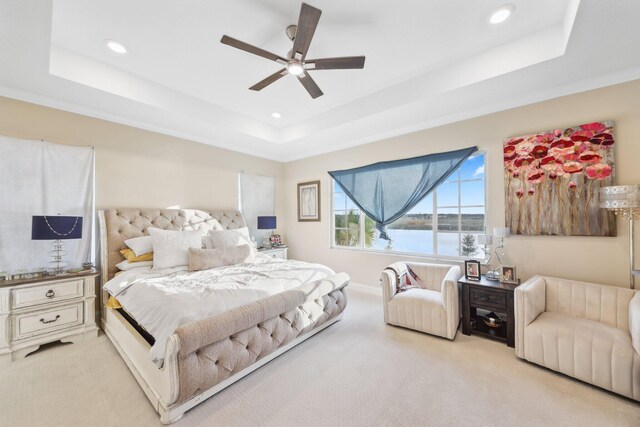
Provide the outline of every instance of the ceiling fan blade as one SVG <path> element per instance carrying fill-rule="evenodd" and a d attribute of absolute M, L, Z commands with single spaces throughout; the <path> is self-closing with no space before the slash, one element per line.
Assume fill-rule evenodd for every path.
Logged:
<path fill-rule="evenodd" d="M 320 18 L 322 11 L 305 3 L 302 3 L 301 11 L 299 17 L 292 53 L 295 58 L 301 61 L 305 58 Z"/>
<path fill-rule="evenodd" d="M 323 58 L 321 59 L 309 60 L 305 62 L 305 67 L 309 70 L 319 70 L 342 69 L 360 69 L 364 68 L 365 56 L 353 56 L 349 57 Z"/>
<path fill-rule="evenodd" d="M 249 88 L 251 90 L 255 91 L 259 91 L 278 80 L 287 74 L 286 68 L 284 68 L 271 75 Z"/>
<path fill-rule="evenodd" d="M 299 74 L 298 79 L 302 84 L 308 92 L 313 99 L 323 95 L 323 93 L 308 73 L 304 73 L 300 75 Z"/>
<path fill-rule="evenodd" d="M 282 63 L 288 62 L 283 58 L 278 55 L 272 53 L 249 44 L 225 35 L 224 34 L 220 42 L 230 46 L 265 58 L 277 62 L 282 61 Z"/>

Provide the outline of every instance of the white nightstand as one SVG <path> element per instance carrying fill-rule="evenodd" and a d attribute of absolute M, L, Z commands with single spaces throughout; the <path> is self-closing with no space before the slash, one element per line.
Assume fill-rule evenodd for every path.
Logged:
<path fill-rule="evenodd" d="M 0 360 L 17 360 L 37 350 L 43 344 L 59 340 L 63 342 L 75 342 L 82 341 L 85 335 L 97 337 L 98 331 L 95 321 L 95 280 L 100 272 L 94 271 L 56 276 L 48 276 L 31 279 L 0 281 Z"/>
<path fill-rule="evenodd" d="M 266 248 L 262 248 L 258 249 L 259 253 L 267 255 L 273 258 L 288 259 L 288 255 L 287 254 L 288 250 L 288 246 L 280 246 L 282 247 Z"/>

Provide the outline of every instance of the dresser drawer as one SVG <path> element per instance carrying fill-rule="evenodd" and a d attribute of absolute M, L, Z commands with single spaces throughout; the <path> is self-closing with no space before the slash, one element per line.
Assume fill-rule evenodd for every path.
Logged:
<path fill-rule="evenodd" d="M 501 309 L 506 310 L 506 297 L 505 293 L 488 290 L 470 288 L 470 300 L 472 306 L 476 306 L 481 308 L 484 307 L 495 309 Z"/>
<path fill-rule="evenodd" d="M 287 259 L 286 250 L 287 249 L 272 249 L 268 250 L 263 250 L 258 252 L 262 254 L 263 254 L 271 258 L 282 259 Z"/>
<path fill-rule="evenodd" d="M 12 290 L 12 308 L 15 309 L 43 304 L 52 303 L 83 296 L 83 279 L 76 279 L 74 280 L 62 281 L 51 283 L 40 284 L 36 286 L 28 287 L 22 287 Z"/>
<path fill-rule="evenodd" d="M 285 251 L 275 251 L 271 252 L 269 252 L 266 254 L 272 258 L 285 259 L 284 252 Z"/>
<path fill-rule="evenodd" d="M 12 316 L 13 332 L 13 340 L 18 340 L 66 328 L 72 326 L 83 324 L 83 303 L 79 302 L 69 305 L 62 306 L 52 309 Z"/>

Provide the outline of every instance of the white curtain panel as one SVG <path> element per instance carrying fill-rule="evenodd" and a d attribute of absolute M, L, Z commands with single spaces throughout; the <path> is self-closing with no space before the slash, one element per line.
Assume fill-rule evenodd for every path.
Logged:
<path fill-rule="evenodd" d="M 31 240 L 32 216 L 37 215 L 58 216 L 83 216 L 82 239 L 72 240 L 64 240 L 65 260 L 71 267 L 78 267 L 87 260 L 93 261 L 92 245 L 94 212 L 94 147 L 76 147 L 34 140 L 27 140 L 0 136 L 0 270 L 14 273 L 18 270 L 31 270 L 45 268 L 51 268 L 49 254 L 52 241 Z"/>
<path fill-rule="evenodd" d="M 273 177 L 240 173 L 240 209 L 243 214 L 251 235 L 255 238 L 260 247 L 266 237 L 271 234 L 271 230 L 257 230 L 257 216 L 274 216 L 275 202 L 275 178 Z"/>

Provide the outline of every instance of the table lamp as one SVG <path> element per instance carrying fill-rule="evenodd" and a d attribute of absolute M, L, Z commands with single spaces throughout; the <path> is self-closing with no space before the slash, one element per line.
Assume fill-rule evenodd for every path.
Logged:
<path fill-rule="evenodd" d="M 505 256 L 504 249 L 504 239 L 510 236 L 510 227 L 495 227 L 493 230 L 493 236 L 497 238 L 497 244 L 494 250 L 495 255 L 498 261 L 498 266 L 492 269 L 489 269 L 486 275 L 487 279 L 496 281 L 500 280 L 502 263 L 501 256 Z"/>
<path fill-rule="evenodd" d="M 629 253 L 630 275 L 630 288 L 635 290 L 635 277 L 640 275 L 640 270 L 634 268 L 634 221 L 640 217 L 640 185 L 619 185 L 605 187 L 600 189 L 600 207 L 612 211 L 617 215 L 621 215 L 629 220 Z"/>
<path fill-rule="evenodd" d="M 271 234 L 265 239 L 264 247 L 271 247 L 271 241 L 270 236 L 273 235 L 274 231 L 277 227 L 277 221 L 276 216 L 258 216 L 257 219 L 258 224 L 257 227 L 260 230 L 271 230 Z"/>
<path fill-rule="evenodd" d="M 54 273 L 57 275 L 62 274 L 66 265 L 63 261 L 65 254 L 63 240 L 74 239 L 80 239 L 82 236 L 82 226 L 83 218 L 76 216 L 32 216 L 32 240 L 52 240 L 52 249 L 49 253 L 51 259 L 50 264 L 54 265 Z"/>
<path fill-rule="evenodd" d="M 492 245 L 493 243 L 493 235 L 489 234 L 482 234 L 478 235 L 478 244 L 483 245 L 484 259 L 484 263 L 488 266 L 490 262 L 492 257 L 490 252 L 491 251 L 487 249 L 487 247 Z"/>

